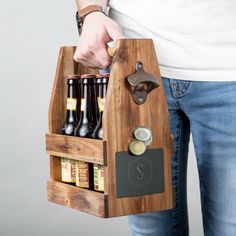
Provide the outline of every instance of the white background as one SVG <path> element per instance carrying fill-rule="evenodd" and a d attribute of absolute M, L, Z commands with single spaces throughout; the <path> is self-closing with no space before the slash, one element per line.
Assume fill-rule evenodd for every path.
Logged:
<path fill-rule="evenodd" d="M 42 0 L 6 1 L 0 0 L 0 128 L 1 132 L 0 139 L 0 236 L 62 236 L 66 235 L 91 236 L 97 235 L 110 236 L 126 236 L 130 235 L 126 216 L 112 219 L 102 219 L 54 204 L 47 201 L 46 182 L 49 177 L 49 159 L 45 152 L 45 134 L 47 130 L 47 114 L 59 47 L 63 45 L 75 45 L 78 38 L 74 15 L 75 15 L 76 5 L 74 1 L 50 0 L 51 1 Z M 190 229 L 190 236 L 202 236 L 202 232 L 198 183 L 195 159 L 191 143 L 188 174 L 189 175 L 188 186 Z"/>

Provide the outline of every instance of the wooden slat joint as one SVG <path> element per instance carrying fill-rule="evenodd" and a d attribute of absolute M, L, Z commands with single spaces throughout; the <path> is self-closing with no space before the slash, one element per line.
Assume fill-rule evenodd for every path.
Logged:
<path fill-rule="evenodd" d="M 46 135 L 46 150 L 49 155 L 56 156 L 64 157 L 73 159 L 78 160 L 86 161 L 103 165 L 106 161 L 106 156 L 103 154 L 107 152 L 105 151 L 104 153 L 104 148 L 106 149 L 106 144 L 104 141 L 100 140 L 88 139 L 70 136 L 49 133 L 47 134 Z"/>
<path fill-rule="evenodd" d="M 107 165 L 107 141 L 103 141 L 103 157 L 104 163 L 102 164 Z"/>
<path fill-rule="evenodd" d="M 108 198 L 109 199 L 107 194 L 104 194 L 104 218 L 108 218 L 109 216 L 108 202 Z"/>

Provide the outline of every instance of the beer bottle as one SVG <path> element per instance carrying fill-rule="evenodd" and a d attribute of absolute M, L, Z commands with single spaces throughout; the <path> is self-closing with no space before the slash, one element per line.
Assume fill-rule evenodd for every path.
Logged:
<path fill-rule="evenodd" d="M 78 82 L 80 78 L 80 76 L 78 75 L 70 75 L 68 76 L 67 77 L 67 85 L 68 87 L 66 105 L 66 117 L 63 128 L 62 129 L 62 133 L 66 135 L 70 135 L 70 136 L 74 134 L 74 131 L 78 123 L 78 115 L 77 108 L 78 98 L 80 95 L 80 91 L 78 88 Z"/>
<path fill-rule="evenodd" d="M 77 161 L 76 164 L 76 186 L 81 188 L 85 188 L 88 189 L 93 190 L 93 164 L 91 163 L 86 162 L 82 161 Z"/>
<path fill-rule="evenodd" d="M 94 164 L 94 190 L 102 192 L 104 192 L 104 168 L 103 166 L 98 164 Z"/>
<path fill-rule="evenodd" d="M 102 119 L 104 107 L 106 94 L 107 90 L 107 86 L 108 82 L 109 74 L 103 74 L 98 76 L 97 82 L 99 86 L 99 91 L 97 99 L 98 100 L 99 114 L 99 120 L 97 126 L 96 126 L 94 131 L 92 135 L 93 138 L 98 139 L 103 139 L 103 138 Z"/>
<path fill-rule="evenodd" d="M 101 122 L 101 118 L 100 103 L 102 96 L 102 76 L 103 75 L 100 74 L 96 75 L 97 79 L 96 83 L 97 87 L 97 97 L 96 101 L 97 105 L 98 118 L 98 122 L 93 132 L 92 137 L 93 138 L 98 138 L 98 131 L 100 128 Z"/>
<path fill-rule="evenodd" d="M 81 99 L 80 114 L 80 120 L 78 123 L 77 127 L 75 128 L 74 135 L 76 136 L 90 138 L 92 135 L 93 130 L 96 125 L 96 118 L 94 104 L 93 97 L 95 97 L 94 92 L 94 78 L 95 76 L 91 74 L 83 74 L 85 75 L 81 75 L 82 85 Z"/>
<path fill-rule="evenodd" d="M 98 90 L 97 77 L 98 76 L 94 75 L 93 82 L 92 100 L 93 106 L 92 105 L 93 110 L 94 122 L 94 130 L 96 126 L 98 124 L 99 118 L 99 111 L 97 98 L 98 94 Z"/>
<path fill-rule="evenodd" d="M 70 136 L 74 134 L 75 127 L 77 126 L 78 120 L 78 103 L 80 95 L 80 90 L 78 86 L 80 80 L 80 76 L 78 75 L 70 75 L 66 77 L 67 81 L 67 90 L 66 111 L 66 117 L 63 128 L 62 127 L 62 132 L 64 135 L 68 135 Z M 62 182 L 64 182 L 74 184 L 76 181 L 75 177 L 76 172 L 75 165 L 76 162 L 77 161 L 62 157 L 61 160 L 61 170 Z"/>
<path fill-rule="evenodd" d="M 81 101 L 81 76 L 79 76 L 77 88 L 77 114 L 78 120 L 77 125 L 80 119 L 80 115 Z M 74 136 L 74 133 L 73 134 Z"/>
<path fill-rule="evenodd" d="M 99 117 L 97 116 L 99 116 L 98 107 L 97 98 L 96 79 L 96 75 L 91 75 L 90 80 L 91 86 L 90 84 L 91 88 L 90 86 L 91 92 L 91 97 L 92 99 L 91 104 L 92 114 L 91 118 L 92 116 L 92 124 L 93 130 L 94 130 L 98 122 Z M 91 135 L 92 137 L 92 134 Z"/>

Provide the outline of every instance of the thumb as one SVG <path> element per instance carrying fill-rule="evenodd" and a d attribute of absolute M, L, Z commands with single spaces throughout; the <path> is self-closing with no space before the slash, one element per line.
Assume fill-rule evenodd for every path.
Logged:
<path fill-rule="evenodd" d="M 117 24 L 110 24 L 108 25 L 107 25 L 106 29 L 109 36 L 111 40 L 116 41 L 117 39 L 121 39 L 126 37 L 123 34 L 121 27 Z"/>

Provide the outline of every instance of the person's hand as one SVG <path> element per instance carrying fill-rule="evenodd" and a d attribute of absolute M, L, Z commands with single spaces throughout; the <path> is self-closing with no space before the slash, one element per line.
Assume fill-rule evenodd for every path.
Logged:
<path fill-rule="evenodd" d="M 101 68 L 105 69 L 109 67 L 111 63 L 111 59 L 107 52 L 107 43 L 124 37 L 120 26 L 114 21 L 102 13 L 100 12 L 93 12 L 86 16 L 84 22 L 81 35 L 79 38 L 78 46 L 74 55 L 74 59 L 79 62 L 86 66 L 96 68 Z"/>

